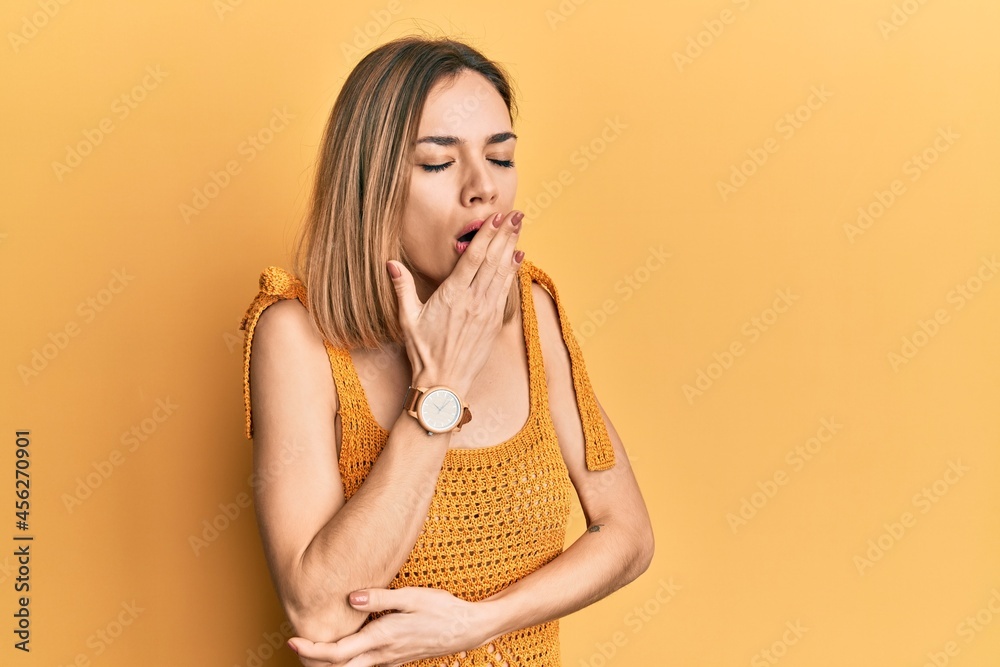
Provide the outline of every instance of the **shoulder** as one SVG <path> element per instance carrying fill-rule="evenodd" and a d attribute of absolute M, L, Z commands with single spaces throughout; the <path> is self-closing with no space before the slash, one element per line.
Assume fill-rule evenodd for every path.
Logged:
<path fill-rule="evenodd" d="M 304 389 L 328 388 L 332 394 L 331 398 L 336 404 L 336 391 L 331 380 L 330 365 L 325 341 L 316 328 L 307 309 L 295 298 L 285 298 L 273 303 L 264 310 L 259 317 L 253 339 L 252 348 L 255 361 L 270 372 L 293 376 L 308 383 Z"/>
<path fill-rule="evenodd" d="M 320 402 L 338 409 L 336 388 L 332 378 L 326 345 L 305 304 L 304 289 L 298 281 L 285 271 L 269 267 L 261 275 L 259 292 L 247 310 L 241 325 L 246 332 L 244 354 L 245 360 L 247 437 L 251 437 L 260 411 L 270 412 L 270 406 L 286 405 L 293 401 Z M 251 413 L 251 403 L 258 408 Z"/>
<path fill-rule="evenodd" d="M 265 347 L 278 349 L 291 346 L 324 347 L 322 339 L 314 330 L 308 310 L 297 299 L 280 299 L 263 309 L 257 320 L 253 338 L 254 350 Z"/>
<path fill-rule="evenodd" d="M 270 340 L 275 339 L 288 343 L 293 339 L 304 339 L 311 327 L 304 285 L 289 272 L 279 267 L 271 266 L 262 271 L 258 281 L 260 289 L 247 308 L 240 325 L 246 333 L 248 343 L 263 335 Z"/>
<path fill-rule="evenodd" d="M 329 376 L 329 361 L 325 342 L 315 326 L 307 309 L 297 299 L 283 299 L 267 307 L 259 318 L 254 336 L 253 350 L 258 360 L 264 355 L 287 363 L 289 372 L 322 371 L 321 376 Z"/>

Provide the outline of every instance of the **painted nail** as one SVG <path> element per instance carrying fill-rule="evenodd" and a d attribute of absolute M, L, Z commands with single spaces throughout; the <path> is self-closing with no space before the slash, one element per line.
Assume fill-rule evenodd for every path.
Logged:
<path fill-rule="evenodd" d="M 524 216 L 523 212 L 518 211 L 513 217 L 512 220 L 513 225 L 516 227 L 520 224 Z"/>
<path fill-rule="evenodd" d="M 501 213 L 497 213 L 494 218 L 493 223 L 494 228 L 499 228 L 503 217 Z"/>
<path fill-rule="evenodd" d="M 520 250 L 519 250 L 514 253 L 514 258 L 517 263 L 521 263 L 522 260 L 524 256 L 524 252 Z"/>

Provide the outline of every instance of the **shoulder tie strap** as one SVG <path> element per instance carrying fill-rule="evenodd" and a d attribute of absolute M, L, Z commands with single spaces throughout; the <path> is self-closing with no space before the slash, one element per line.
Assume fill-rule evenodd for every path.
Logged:
<path fill-rule="evenodd" d="M 521 269 L 526 270 L 531 279 L 542 285 L 552 296 L 555 302 L 563 338 L 571 359 L 571 369 L 578 408 L 585 439 L 586 463 L 588 470 L 607 470 L 615 465 L 615 457 L 613 447 L 586 370 L 583 356 L 569 320 L 561 303 L 555 286 L 551 278 L 529 260 L 523 260 Z"/>
<path fill-rule="evenodd" d="M 240 323 L 240 329 L 246 331 L 244 346 L 244 395 L 246 426 L 245 434 L 248 439 L 252 438 L 253 431 L 251 417 L 249 372 L 252 337 L 258 319 L 263 310 L 280 299 L 297 298 L 307 309 L 306 290 L 300 280 L 281 267 L 269 266 L 261 274 L 259 280 L 259 291 L 246 311 Z"/>

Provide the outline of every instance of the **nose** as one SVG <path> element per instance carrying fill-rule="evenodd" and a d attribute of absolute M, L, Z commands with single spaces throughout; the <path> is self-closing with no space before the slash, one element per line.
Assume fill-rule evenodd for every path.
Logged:
<path fill-rule="evenodd" d="M 464 204 L 469 205 L 480 203 L 491 204 L 497 199 L 499 192 L 492 175 L 489 170 L 490 164 L 486 159 L 482 158 L 478 160 L 466 161 L 468 167 L 464 176 L 464 180 L 462 196 Z"/>

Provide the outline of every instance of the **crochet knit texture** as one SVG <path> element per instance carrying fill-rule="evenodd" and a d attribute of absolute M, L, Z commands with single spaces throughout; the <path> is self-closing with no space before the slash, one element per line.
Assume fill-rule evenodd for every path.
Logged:
<path fill-rule="evenodd" d="M 423 526 L 406 562 L 387 587 L 417 586 L 439 588 L 468 601 L 484 600 L 547 564 L 562 553 L 573 490 L 550 415 L 546 379 L 530 282 L 539 282 L 555 299 L 562 335 L 571 359 L 572 378 L 585 439 L 585 459 L 588 470 L 607 470 L 615 465 L 614 451 L 587 374 L 582 354 L 551 278 L 527 259 L 518 268 L 524 340 L 528 351 L 530 413 L 520 432 L 502 443 L 474 448 L 448 448 Z M 343 431 L 339 467 L 348 501 L 363 483 L 386 442 L 389 433 L 375 420 L 349 351 L 325 342 L 339 401 Z M 416 667 L 492 665 L 502 667 L 555 667 L 560 665 L 559 626 L 558 619 L 506 633 L 485 646 L 457 654 L 407 662 Z M 253 436 L 249 384 L 250 353 L 255 324 L 265 308 L 280 299 L 296 298 L 307 307 L 304 284 L 282 268 L 270 266 L 260 274 L 260 289 L 239 325 L 246 332 L 244 350 L 244 395 L 247 439 Z M 476 429 L 476 411 L 472 405 L 473 419 L 464 429 Z M 366 623 L 388 612 L 372 612 Z"/>

